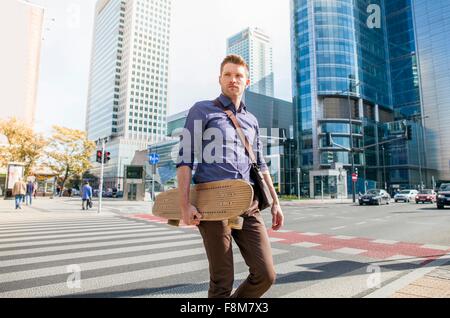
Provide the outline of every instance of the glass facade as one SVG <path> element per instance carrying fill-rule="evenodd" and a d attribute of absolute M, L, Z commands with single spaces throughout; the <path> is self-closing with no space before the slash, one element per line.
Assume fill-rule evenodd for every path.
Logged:
<path fill-rule="evenodd" d="M 299 152 L 297 165 L 304 171 L 330 169 L 333 163 L 343 163 L 346 169 L 351 169 L 352 162 L 363 180 L 361 191 L 368 183 L 382 188 L 386 184 L 398 184 L 402 187 L 416 188 L 429 182 L 427 161 L 423 136 L 427 130 L 423 125 L 429 116 L 422 117 L 420 88 L 436 82 L 428 79 L 425 85 L 423 72 L 433 71 L 432 78 L 440 77 L 435 70 L 443 71 L 441 77 L 446 79 L 430 90 L 430 97 L 438 94 L 438 89 L 447 90 L 449 70 L 435 65 L 448 65 L 448 41 L 444 41 L 443 26 L 449 5 L 444 1 L 438 1 L 432 7 L 422 0 L 291 0 L 291 17 L 294 117 Z M 395 135 L 389 123 L 400 123 L 403 119 L 412 128 L 412 138 L 400 140 L 382 145 L 377 144 L 405 134 L 406 125 Z M 428 63 L 436 63 L 430 68 L 419 64 L 424 59 L 420 56 L 421 40 L 418 27 L 423 29 L 422 47 Z M 331 133 L 337 147 L 326 147 L 326 133 Z M 429 23 L 434 19 L 436 38 L 430 40 Z M 353 163 L 348 152 L 352 145 L 358 150 Z M 446 157 L 435 148 L 434 152 L 439 158 Z M 448 171 L 450 158 L 442 162 Z M 434 114 L 441 114 L 446 112 L 441 109 Z M 302 178 L 302 182 L 309 182 L 309 178 Z M 350 133 L 350 120 L 353 128 Z M 437 39 L 438 33 L 443 39 Z M 308 184 L 301 188 L 309 188 Z"/>
<path fill-rule="evenodd" d="M 90 78 L 86 122 L 86 129 L 91 140 L 110 137 L 110 141 L 107 145 L 107 151 L 111 152 L 111 160 L 105 168 L 105 184 L 121 185 L 124 165 L 129 164 L 136 150 L 146 149 L 149 143 L 165 140 L 167 132 L 167 117 L 170 25 L 171 0 L 136 0 L 132 1 L 118 0 L 97 1 L 95 16 L 94 37 L 92 50 Z M 99 165 L 94 163 L 94 168 L 90 171 L 97 176 L 100 172 Z"/>
<path fill-rule="evenodd" d="M 98 14 L 96 18 L 92 56 L 87 113 L 86 120 L 86 128 L 89 140 L 96 140 L 111 136 L 113 128 L 113 122 L 114 108 L 114 104 L 118 102 L 118 97 L 116 81 L 116 76 L 120 76 L 120 66 L 116 65 L 119 43 L 119 26 L 124 24 L 120 23 L 121 5 L 121 0 L 111 0 Z"/>
<path fill-rule="evenodd" d="M 258 28 L 248 28 L 227 39 L 227 54 L 237 54 L 243 57 L 248 64 L 250 69 L 250 85 L 249 90 L 256 93 L 272 97 L 274 96 L 274 84 L 273 63 L 272 58 L 273 52 L 271 40 L 269 36 L 262 30 Z"/>
<path fill-rule="evenodd" d="M 426 163 L 433 170 L 427 175 L 429 183 L 432 178 L 437 182 L 450 181 L 450 93 L 450 43 L 449 39 L 450 29 L 450 2 L 446 0 L 436 0 L 432 1 L 420 0 L 413 1 L 414 23 L 416 33 L 417 51 L 420 73 L 420 83 L 423 108 L 423 117 L 418 119 L 424 124 Z"/>

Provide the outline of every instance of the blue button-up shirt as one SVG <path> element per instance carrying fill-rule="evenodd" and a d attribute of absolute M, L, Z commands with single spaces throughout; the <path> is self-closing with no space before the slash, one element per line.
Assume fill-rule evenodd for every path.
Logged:
<path fill-rule="evenodd" d="M 187 166 L 194 170 L 194 161 L 197 162 L 193 182 L 197 184 L 225 180 L 242 179 L 252 183 L 250 176 L 251 161 L 248 156 L 232 122 L 222 108 L 218 107 L 213 101 L 203 101 L 197 103 L 190 109 L 181 139 L 177 168 Z M 219 99 L 223 106 L 233 112 L 253 149 L 258 165 L 263 172 L 268 171 L 263 155 L 263 148 L 260 138 L 259 124 L 255 116 L 248 111 L 244 103 L 242 102 L 238 112 L 230 99 L 222 94 Z"/>

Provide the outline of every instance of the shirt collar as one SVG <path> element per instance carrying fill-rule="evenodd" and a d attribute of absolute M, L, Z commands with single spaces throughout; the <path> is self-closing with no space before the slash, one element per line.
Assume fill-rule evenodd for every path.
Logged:
<path fill-rule="evenodd" d="M 232 102 L 229 97 L 228 97 L 223 94 L 222 93 L 219 97 L 220 102 L 226 107 L 226 108 L 231 107 L 235 109 L 236 109 L 234 104 Z M 247 108 L 244 102 L 242 100 L 241 103 L 240 112 L 246 113 L 247 112 Z"/>

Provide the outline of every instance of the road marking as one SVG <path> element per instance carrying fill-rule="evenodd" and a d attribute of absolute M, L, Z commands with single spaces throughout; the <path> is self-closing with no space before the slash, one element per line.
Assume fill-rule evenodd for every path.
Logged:
<path fill-rule="evenodd" d="M 3 234 L 9 233 L 10 235 L 14 234 L 29 233 L 32 231 L 37 232 L 47 232 L 51 233 L 55 231 L 64 230 L 73 230 L 92 229 L 115 228 L 126 226 L 142 226 L 155 227 L 155 225 L 138 223 L 136 222 L 116 222 L 118 223 L 106 224 L 101 223 L 90 225 L 92 224 L 86 225 L 79 225 L 81 224 L 70 226 L 45 226 L 37 228 L 33 227 L 28 227 L 23 229 L 17 230 L 1 230 L 0 232 Z"/>
<path fill-rule="evenodd" d="M 186 249 L 182 249 L 174 251 L 147 255 L 109 259 L 101 261 L 97 261 L 78 263 L 82 271 L 88 271 L 92 270 L 105 269 L 122 266 L 129 266 L 134 264 L 138 264 L 169 259 L 200 255 L 204 255 L 206 256 L 204 247 L 198 247 L 200 248 Z M 8 273 L 4 274 L 0 274 L 0 283 L 24 280 L 29 279 L 35 279 L 48 276 L 62 275 L 67 273 L 67 264 L 58 266 L 39 269 Z M 123 253 L 130 251 L 128 249 L 124 249 Z"/>
<path fill-rule="evenodd" d="M 89 278 L 81 280 L 81 288 L 77 289 L 69 289 L 66 281 L 48 285 L 21 289 L 5 292 L 0 292 L 0 297 L 30 297 L 31 294 L 34 297 L 54 297 L 68 295 L 78 295 L 89 292 L 94 290 L 110 288 L 161 278 L 168 277 L 175 275 L 196 272 L 203 272 L 206 278 L 208 275 L 207 270 L 209 266 L 208 260 L 205 258 L 200 260 L 145 269 L 135 270 L 108 275 Z M 234 256 L 237 262 L 243 262 L 242 256 L 237 252 Z"/>
<path fill-rule="evenodd" d="M 68 230 L 69 229 L 32 232 L 31 231 L 24 233 L 16 233 L 0 234 L 0 240 L 3 241 L 5 240 L 3 238 L 17 237 L 15 238 L 33 237 L 33 235 L 37 237 L 46 237 L 46 235 L 38 235 L 40 234 L 44 234 L 46 233 L 54 235 L 63 234 L 78 234 L 83 235 L 83 233 L 95 232 L 97 234 L 123 230 L 136 229 L 155 228 L 155 225 L 137 224 L 131 224 L 129 225 L 125 225 L 113 227 L 94 227 L 88 229 L 84 227 L 79 227 L 78 229 L 74 229 Z"/>
<path fill-rule="evenodd" d="M 316 256 L 309 257 L 306 257 L 291 261 L 275 264 L 275 270 L 277 274 L 277 279 L 299 272 L 320 272 L 314 268 L 316 268 L 330 262 L 335 261 L 334 259 Z M 143 296 L 136 297 L 138 298 L 143 298 L 147 297 L 156 298 L 169 298 L 173 297 L 180 298 L 206 298 L 209 287 L 209 281 L 206 280 L 194 285 L 191 284 L 187 286 L 178 287 Z M 243 271 L 236 274 L 233 287 L 235 289 L 248 277 L 248 271 Z M 278 289 L 281 285 L 276 284 L 270 290 Z M 278 252 L 277 254 L 287 253 L 287 251 L 282 251 L 282 253 Z"/>
<path fill-rule="evenodd" d="M 302 235 L 309 236 L 318 236 L 322 235 L 319 233 L 307 232 L 305 233 L 301 233 Z"/>
<path fill-rule="evenodd" d="M 332 252 L 344 254 L 351 255 L 358 255 L 367 252 L 367 250 L 358 249 L 352 248 L 339 248 L 341 249 L 332 250 Z"/>
<path fill-rule="evenodd" d="M 350 236 L 345 236 L 339 235 L 341 236 L 335 236 L 330 238 L 334 239 L 345 240 L 349 240 L 356 239 L 356 237 Z"/>
<path fill-rule="evenodd" d="M 371 241 L 371 243 L 381 244 L 394 245 L 401 242 L 393 240 L 388 240 L 378 239 L 376 240 Z"/>
<path fill-rule="evenodd" d="M 450 250 L 450 247 L 448 246 L 435 245 L 431 244 L 425 244 L 427 245 L 422 245 L 421 248 L 426 248 L 430 249 L 441 250 L 445 251 Z"/>
<path fill-rule="evenodd" d="M 23 238 L 2 239 L 0 244 L 0 248 L 2 248 L 4 243 L 15 242 L 19 244 L 21 242 L 34 240 L 53 239 L 74 238 L 84 235 L 82 234 L 62 234 L 58 235 L 54 235 L 34 236 L 30 236 Z M 114 232 L 108 231 L 101 231 L 88 235 L 83 236 L 86 237 L 95 237 L 100 240 L 103 234 L 117 234 L 140 233 L 144 233 L 149 231 L 153 229 L 129 229 L 131 230 L 112 231 Z"/>
<path fill-rule="evenodd" d="M 22 230 L 46 228 L 72 227 L 94 226 L 97 225 L 111 225 L 124 224 L 124 222 L 137 223 L 133 222 L 120 220 L 114 219 L 116 220 L 106 221 L 106 222 L 98 220 L 99 221 L 93 221 L 79 222 L 75 221 L 61 222 L 41 222 L 36 225 L 33 223 L 25 223 L 19 226 L 4 226 L 0 227 L 0 232 L 7 231 Z"/>
<path fill-rule="evenodd" d="M 331 228 L 331 230 L 334 230 L 332 231 L 343 229 L 347 227 L 345 226 L 341 226 L 339 227 Z"/>
<path fill-rule="evenodd" d="M 309 242 L 302 242 L 300 243 L 292 244 L 292 246 L 301 247 L 309 248 L 319 246 L 320 244 L 313 243 Z"/>
<path fill-rule="evenodd" d="M 269 237 L 269 241 L 271 242 L 275 242 L 284 241 L 284 239 L 277 238 L 271 237 Z"/>
<path fill-rule="evenodd" d="M 165 237 L 168 240 L 172 239 L 177 236 L 173 234 L 182 234 L 185 232 L 179 231 L 166 231 L 164 232 L 150 233 L 146 235 L 135 236 L 131 235 L 124 236 L 112 237 L 105 242 L 95 242 L 95 240 L 90 240 L 91 242 L 85 240 L 70 242 L 75 244 L 64 244 L 57 246 L 49 246 L 37 248 L 33 248 L 35 246 L 29 246 L 32 248 L 23 249 L 16 249 L 9 251 L 4 251 L 0 252 L 0 256 L 7 256 L 20 255 L 21 258 L 25 258 L 30 255 L 38 253 L 44 253 L 60 251 L 67 251 L 86 248 L 103 247 L 113 245 L 123 245 L 129 243 L 134 243 L 145 242 L 148 240 L 164 240 Z M 185 234 L 191 236 L 198 237 L 198 234 Z M 0 268 L 3 264 L 3 260 L 1 261 Z M 138 237 L 142 237 L 139 240 Z M 63 241 L 58 243 L 64 243 Z"/>

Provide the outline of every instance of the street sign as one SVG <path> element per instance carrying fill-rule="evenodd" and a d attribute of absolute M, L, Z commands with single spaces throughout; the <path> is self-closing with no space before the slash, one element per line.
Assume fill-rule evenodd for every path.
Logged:
<path fill-rule="evenodd" d="M 353 182 L 357 182 L 358 180 L 358 175 L 355 173 L 353 173 L 352 176 L 352 180 Z"/>
<path fill-rule="evenodd" d="M 160 159 L 160 158 L 159 154 L 153 153 L 149 155 L 149 162 L 151 165 L 155 165 L 159 163 Z"/>

